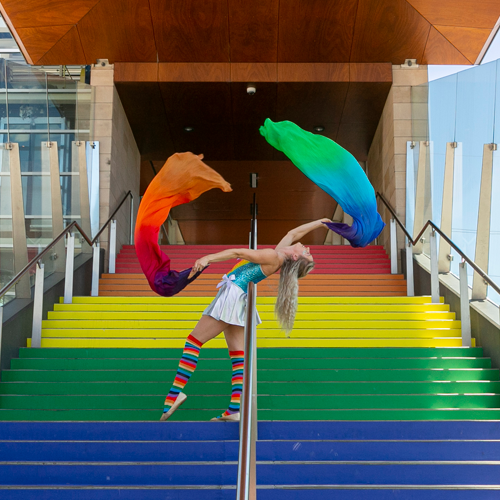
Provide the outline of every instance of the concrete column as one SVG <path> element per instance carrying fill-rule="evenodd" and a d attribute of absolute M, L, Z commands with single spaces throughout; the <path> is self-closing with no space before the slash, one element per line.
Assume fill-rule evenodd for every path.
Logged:
<path fill-rule="evenodd" d="M 369 179 L 376 191 L 382 192 L 394 208 L 398 217 L 404 224 L 406 220 L 406 155 L 407 141 L 418 140 L 427 140 L 427 88 L 424 84 L 428 81 L 427 66 L 416 66 L 406 67 L 399 65 L 393 65 L 393 84 L 388 97 L 369 152 L 367 162 L 367 170 Z M 385 246 L 386 252 L 390 251 L 390 236 L 388 228 L 384 230 L 379 238 L 379 243 Z M 398 259 L 399 261 L 405 239 L 404 235 L 398 226 Z M 387 225 L 391 217 L 389 212 L 382 208 L 380 212 L 384 221 Z"/>
<path fill-rule="evenodd" d="M 91 73 L 91 84 L 94 90 L 93 140 L 99 141 L 100 149 L 99 160 L 100 178 L 100 226 L 105 223 L 109 216 L 130 189 L 136 201 L 134 209 L 136 215 L 139 203 L 140 175 L 140 154 L 117 91 L 114 85 L 114 67 L 105 60 L 99 60 L 97 64 L 93 66 Z M 129 202 L 126 202 L 116 216 L 117 226 L 117 242 L 116 251 L 120 251 L 122 245 L 129 243 L 130 229 Z M 108 230 L 100 238 L 101 247 L 108 251 Z M 107 270 L 107 258 L 104 266 Z"/>
<path fill-rule="evenodd" d="M 476 241 L 476 245 L 474 261 L 485 273 L 488 273 L 489 249 L 490 231 L 491 209 L 492 184 L 493 162 L 493 153 L 497 148 L 496 144 L 485 144 L 483 148 L 483 156 L 479 203 L 478 219 Z M 472 292 L 472 300 L 485 300 L 487 293 L 487 286 L 482 277 L 474 272 Z"/>
<path fill-rule="evenodd" d="M 440 229 L 451 239 L 452 231 L 453 188 L 454 178 L 454 166 L 457 143 L 447 143 L 446 148 L 445 165 L 442 202 L 441 221 Z M 440 240 L 438 264 L 438 269 L 439 273 L 449 273 L 451 264 L 451 247 L 442 237 Z"/>

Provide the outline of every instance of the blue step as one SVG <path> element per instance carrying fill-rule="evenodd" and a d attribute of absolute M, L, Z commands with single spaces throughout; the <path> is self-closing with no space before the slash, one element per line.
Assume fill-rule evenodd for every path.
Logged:
<path fill-rule="evenodd" d="M 340 499 L 359 500 L 405 499 L 412 500 L 470 500 L 500 499 L 500 422 L 494 421 L 364 422 L 260 422 L 257 449 L 258 500 Z M 238 423 L 179 422 L 1 422 L 0 427 L 0 498 L 8 500 L 75 500 L 126 499 L 151 500 L 223 500 L 235 498 L 239 428 Z"/>
<path fill-rule="evenodd" d="M 47 442 L 25 441 L 20 442 L 0 441 L 0 456 L 2 462 L 45 462 L 143 462 L 238 461 L 238 441 L 216 441 L 124 442 Z M 257 460 L 262 461 L 405 461 L 459 461 L 463 456 L 469 461 L 500 461 L 500 441 L 450 441 L 428 442 L 411 441 L 393 442 L 388 445 L 387 441 L 349 442 L 327 441 L 316 442 L 292 440 L 293 441 L 258 441 L 257 446 Z"/>
<path fill-rule="evenodd" d="M 264 440 L 441 440 L 457 439 L 462 440 L 477 440 L 500 439 L 500 421 L 460 421 L 357 421 L 334 422 L 328 421 L 273 421 L 259 422 L 258 429 L 259 439 Z M 0 440 L 43 440 L 152 441 L 170 441 L 177 440 L 186 441 L 239 440 L 239 427 L 237 423 L 185 422 L 17 422 L 0 422 Z"/>
<path fill-rule="evenodd" d="M 500 491 L 496 489 L 467 490 L 447 489 L 429 489 L 421 490 L 387 488 L 381 489 L 337 489 L 333 490 L 317 489 L 257 489 L 257 500 L 403 500 L 498 500 L 500 496 Z M 197 490 L 181 489 L 177 490 L 155 489 L 113 489 L 97 490 L 93 489 L 77 490 L 47 489 L 13 490 L 0 490 L 1 500 L 234 500 L 236 496 L 235 488 L 229 489 L 204 489 L 202 494 Z"/>
<path fill-rule="evenodd" d="M 402 486 L 415 485 L 423 486 L 434 485 L 468 486 L 491 485 L 500 486 L 500 464 L 415 464 L 410 463 L 398 464 L 377 464 L 368 462 L 351 464 L 293 463 L 257 463 L 257 485 L 268 485 L 292 486 L 301 485 L 398 485 Z M 160 464 L 144 463 L 137 465 L 122 464 L 98 465 L 60 465 L 31 463 L 0 465 L 0 485 L 54 486 L 71 484 L 77 486 L 217 486 L 228 486 L 235 485 L 237 476 L 237 463 L 205 463 L 192 462 L 180 464 Z"/>

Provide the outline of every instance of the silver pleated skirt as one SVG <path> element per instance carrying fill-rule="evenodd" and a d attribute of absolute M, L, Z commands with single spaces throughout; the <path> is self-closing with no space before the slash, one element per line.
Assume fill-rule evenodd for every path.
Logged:
<path fill-rule="evenodd" d="M 240 287 L 232 283 L 225 283 L 219 290 L 219 292 L 209 306 L 204 310 L 203 315 L 208 315 L 216 319 L 232 325 L 241 326 L 245 326 L 246 317 L 247 295 Z M 257 311 L 256 311 L 256 321 L 258 325 L 262 322 Z"/>

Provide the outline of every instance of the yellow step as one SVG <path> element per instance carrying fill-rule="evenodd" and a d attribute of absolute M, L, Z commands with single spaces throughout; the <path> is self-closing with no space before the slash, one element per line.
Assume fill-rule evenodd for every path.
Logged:
<path fill-rule="evenodd" d="M 46 320 L 42 322 L 42 328 L 58 328 L 63 329 L 70 328 L 129 329 L 141 329 L 162 328 L 166 329 L 179 328 L 194 329 L 198 321 L 158 320 L 102 320 L 98 322 L 90 320 Z M 440 328 L 461 328 L 461 321 L 451 320 L 435 320 L 421 321 L 417 320 L 399 321 L 380 320 L 360 321 L 354 318 L 351 320 L 344 320 L 334 321 L 322 320 L 314 321 L 314 328 L 342 329 L 347 328 L 379 328 L 397 329 Z M 311 328 L 313 322 L 300 320 L 295 322 L 295 328 Z M 260 328 L 277 328 L 279 324 L 274 320 L 264 321 Z"/>
<path fill-rule="evenodd" d="M 162 297 L 158 296 L 150 297 L 74 297 L 72 302 L 76 304 L 91 303 L 95 303 L 114 304 L 118 303 L 130 305 L 135 304 L 208 304 L 213 300 L 214 295 L 203 297 Z M 400 297 L 299 297 L 298 302 L 299 304 L 431 304 L 431 297 L 427 296 L 409 297 L 404 296 Z M 274 297 L 257 297 L 257 304 L 275 304 L 276 298 Z M 440 303 L 444 303 L 444 298 L 440 297 Z M 59 302 L 63 302 L 62 296 Z"/>
<path fill-rule="evenodd" d="M 310 312 L 299 310 L 296 316 L 296 321 L 305 320 L 313 321 L 320 320 L 392 320 L 455 320 L 455 313 L 447 312 L 357 312 L 353 314 L 353 312 Z M 48 313 L 48 320 L 165 320 L 175 320 L 184 321 L 191 320 L 198 321 L 201 315 L 200 312 L 187 312 L 183 311 L 173 312 L 132 312 L 128 311 L 114 312 L 78 312 L 54 311 Z M 274 320 L 275 316 L 273 312 L 258 310 L 262 320 Z"/>
<path fill-rule="evenodd" d="M 257 348 L 312 347 L 320 348 L 327 347 L 359 348 L 364 347 L 462 347 L 462 338 L 435 339 L 389 339 L 385 338 L 379 339 L 296 339 L 292 338 L 286 339 L 278 339 L 260 338 L 257 342 Z M 41 348 L 176 348 L 183 349 L 186 339 L 173 340 L 155 339 L 42 339 Z M 216 338 L 206 343 L 203 347 L 214 348 L 227 348 L 225 340 Z M 31 346 L 31 339 L 27 339 L 28 348 Z"/>
<path fill-rule="evenodd" d="M 306 328 L 302 329 L 295 328 L 290 334 L 290 338 L 391 338 L 425 338 L 458 337 L 462 334 L 460 329 L 405 329 L 397 330 L 386 329 L 382 330 L 376 329 L 358 329 L 354 328 L 333 330 L 311 329 Z M 151 330 L 123 329 L 97 329 L 43 329 L 41 338 L 153 338 L 176 339 L 185 339 L 191 330 L 187 329 L 183 330 L 155 329 Z M 285 334 L 282 330 L 257 328 L 257 338 L 286 338 Z"/>
<path fill-rule="evenodd" d="M 300 304 L 299 313 L 302 312 L 449 312 L 449 305 L 445 304 L 338 304 L 331 303 L 327 304 Z M 118 303 L 109 304 L 97 303 L 89 303 L 87 304 L 55 304 L 54 311 L 94 312 L 131 311 L 131 305 Z M 205 308 L 207 304 L 133 304 L 133 310 L 137 312 L 197 312 L 200 314 Z M 259 313 L 270 311 L 274 311 L 274 304 L 259 304 L 258 309 Z"/>

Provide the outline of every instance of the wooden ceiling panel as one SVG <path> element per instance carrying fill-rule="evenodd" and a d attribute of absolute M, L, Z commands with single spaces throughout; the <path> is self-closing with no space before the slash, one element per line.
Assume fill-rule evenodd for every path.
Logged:
<path fill-rule="evenodd" d="M 331 217 L 336 203 L 333 199 L 310 180 L 296 167 L 289 161 L 278 162 L 270 161 L 210 161 L 205 158 L 205 162 L 212 168 L 222 175 L 226 181 L 230 183 L 233 191 L 229 193 L 224 193 L 219 190 L 211 190 L 192 202 L 175 209 L 175 218 L 179 220 L 186 220 L 196 217 L 203 218 L 207 220 L 228 219 L 243 219 L 248 220 L 254 191 L 257 197 L 259 219 L 290 220 L 309 220 L 322 217 Z M 258 187 L 253 189 L 249 186 L 250 172 L 258 173 Z"/>
<path fill-rule="evenodd" d="M 357 123 L 365 121 L 374 122 L 378 122 L 382 113 L 386 100 L 392 84 L 389 82 L 373 83 L 363 82 L 351 82 L 348 89 L 342 114 L 341 123 Z"/>
<path fill-rule="evenodd" d="M 195 127 L 199 124 L 216 123 L 231 123 L 231 92 L 229 83 L 215 83 L 211 82 L 203 83 L 186 82 L 182 83 L 173 82 L 167 83 L 161 82 L 160 86 L 167 114 L 170 122 L 174 122 L 183 126 L 190 126 Z"/>
<path fill-rule="evenodd" d="M 62 53 L 64 57 L 68 64 L 79 65 L 83 65 L 86 63 L 85 56 L 78 32 L 77 26 L 73 26 L 43 57 L 36 62 L 36 64 L 43 65 L 56 65 Z"/>
<path fill-rule="evenodd" d="M 154 27 L 155 39 L 158 50 L 158 57 L 160 62 L 230 62 L 227 0 L 182 0 L 149 0 Z"/>
<path fill-rule="evenodd" d="M 349 62 L 356 13 L 357 2 L 350 0 L 338 0 L 334 2 L 330 2 L 323 0 L 288 0 L 280 2 L 279 25 L 278 58 L 280 62 Z"/>
<path fill-rule="evenodd" d="M 481 29 L 444 26 L 435 26 L 436 29 L 454 46 L 467 58 L 470 63 L 474 63 L 477 57 L 484 45 L 490 33 L 490 29 Z"/>
<path fill-rule="evenodd" d="M 434 0 L 407 0 L 429 23 L 436 25 L 442 25 L 462 27 L 487 28 L 491 30 L 494 26 L 500 14 L 500 0 L 483 0 L 479 1 L 475 0 L 442 0 L 438 1 Z"/>
<path fill-rule="evenodd" d="M 429 64 L 429 61 L 433 61 L 433 64 L 444 64 L 467 65 L 471 62 L 439 32 L 433 27 L 431 28 L 422 61 L 423 64 Z"/>
<path fill-rule="evenodd" d="M 96 59 L 104 58 L 108 59 L 110 63 L 135 61 L 140 62 L 157 62 L 157 57 L 150 11 L 145 5 L 144 0 L 101 0 L 78 24 L 78 29 L 88 63 L 95 63 Z"/>
<path fill-rule="evenodd" d="M 277 57 L 279 0 L 253 0 L 249 2 L 241 2 L 241 0 L 229 0 L 229 25 L 230 47 L 230 61 L 235 62 L 277 62 Z"/>
<path fill-rule="evenodd" d="M 196 244 L 205 245 L 212 244 L 235 245 L 248 245 L 248 241 L 250 229 L 250 223 L 247 216 L 247 220 L 242 220 L 237 224 L 232 220 L 207 221 L 201 220 L 192 220 L 180 221 L 179 224 L 183 237 L 187 244 Z M 258 224 L 258 245 L 276 245 L 287 232 L 292 229 L 303 223 L 310 222 L 310 220 L 303 219 L 299 220 L 277 221 L 259 219 Z M 301 242 L 306 245 L 322 245 L 326 237 L 326 229 L 320 228 L 302 238 Z"/>
<path fill-rule="evenodd" d="M 289 161 L 281 162 L 262 161 L 218 162 L 207 161 L 207 164 L 221 174 L 231 185 L 234 190 L 230 193 L 223 193 L 218 190 L 211 190 L 192 202 L 172 209 L 172 215 L 179 223 L 187 243 L 234 243 L 243 244 L 248 242 L 250 207 L 254 191 L 257 195 L 259 243 L 264 244 L 275 244 L 291 229 L 303 223 L 323 217 L 331 217 L 335 210 L 336 202 L 307 178 L 304 174 Z M 303 242 L 307 244 L 322 244 L 326 235 L 326 230 L 317 230 L 306 237 Z M 258 189 L 250 189 L 249 178 L 251 172 L 258 173 Z"/>
<path fill-rule="evenodd" d="M 162 96 L 158 84 L 154 83 L 116 83 L 116 87 L 140 152 L 143 159 L 154 159 L 166 161 L 168 157 L 176 151 L 174 147 L 166 114 L 164 108 Z"/>
<path fill-rule="evenodd" d="M 335 123 L 339 124 L 349 83 L 345 82 L 337 82 L 331 83 L 319 82 L 309 83 L 311 82 L 293 83 L 278 83 L 278 89 L 276 119 L 277 121 L 288 120 L 293 122 L 307 130 L 312 131 L 315 126 Z"/>
<path fill-rule="evenodd" d="M 80 0 L 76 1 L 60 0 L 1 0 L 2 16 L 12 23 L 16 29 L 28 27 L 31 28 L 75 24 L 91 10 L 100 0 Z"/>
<path fill-rule="evenodd" d="M 390 61 L 394 64 L 399 64 L 404 62 L 406 58 L 414 58 L 421 61 L 431 25 L 405 0 L 359 0 L 353 44 L 351 55 L 351 62 L 381 62 Z"/>
<path fill-rule="evenodd" d="M 21 38 L 24 46 L 29 53 L 34 64 L 44 56 L 59 41 L 74 27 L 70 25 L 61 25 L 57 26 L 35 27 L 18 29 L 17 32 Z"/>

